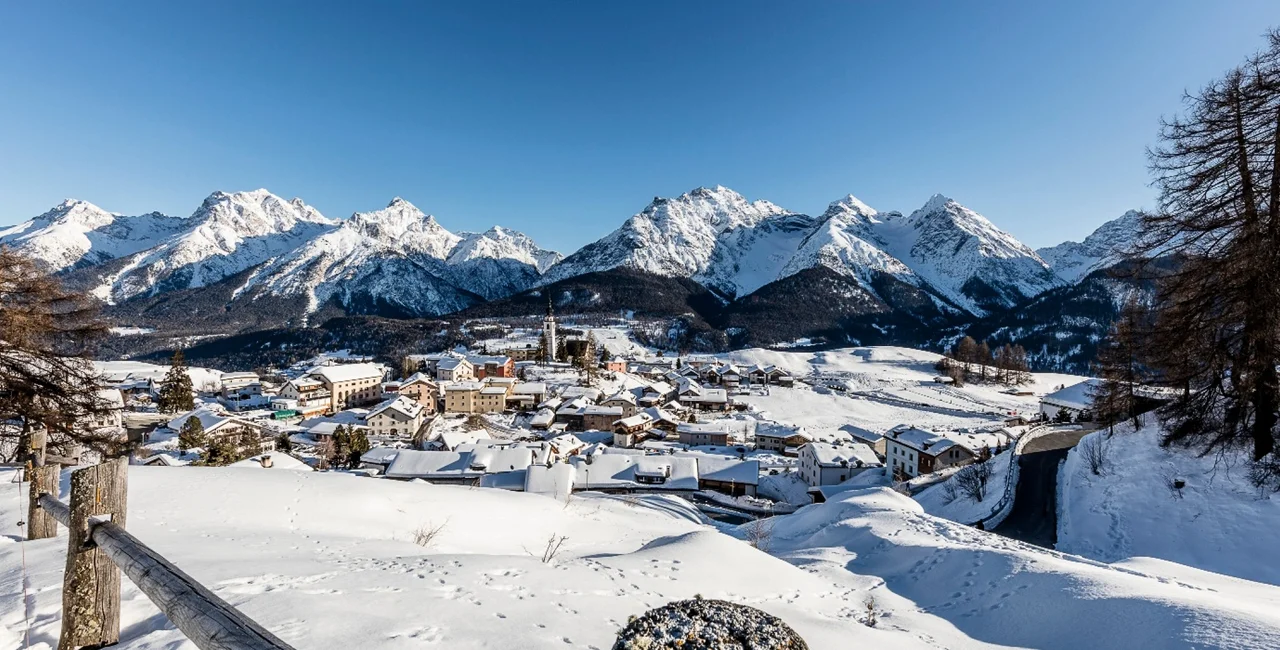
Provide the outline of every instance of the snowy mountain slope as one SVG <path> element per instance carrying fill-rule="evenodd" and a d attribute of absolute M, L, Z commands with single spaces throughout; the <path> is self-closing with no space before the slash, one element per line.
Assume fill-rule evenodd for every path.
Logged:
<path fill-rule="evenodd" d="M 357 214 L 347 220 L 330 220 L 300 199 L 285 200 L 265 190 L 233 193 L 215 192 L 188 218 L 169 217 L 156 213 L 134 217 L 115 215 L 83 201 L 69 200 L 37 218 L 0 231 L 0 242 L 26 253 L 56 271 L 68 272 L 73 285 L 87 288 L 109 304 L 178 291 L 209 287 L 249 273 L 237 286 L 215 292 L 239 300 L 257 300 L 264 295 L 289 298 L 302 297 L 311 312 L 335 296 L 342 305 L 359 305 L 360 314 L 381 306 L 398 316 L 434 315 L 459 310 L 482 300 L 498 298 L 529 288 L 562 256 L 541 248 L 523 234 L 497 226 L 483 233 L 452 233 L 399 197 L 382 210 Z"/>
<path fill-rule="evenodd" d="M 1062 283 L 1035 252 L 979 214 L 938 193 L 911 216 L 890 218 L 873 225 L 872 229 L 886 252 L 904 263 L 940 293 L 975 315 L 985 314 L 988 310 L 1008 307 L 1021 300 L 1038 294 Z"/>
<path fill-rule="evenodd" d="M 709 267 L 722 234 L 738 228 L 753 228 L 767 219 L 792 214 L 768 201 L 749 202 L 742 195 L 718 185 L 714 188 L 699 188 L 671 199 L 657 198 L 641 212 L 631 217 L 618 229 L 601 239 L 584 247 L 551 268 L 541 282 L 547 284 L 579 275 L 625 266 L 666 277 L 724 276 Z"/>
<path fill-rule="evenodd" d="M 792 261 L 797 249 L 812 233 L 816 221 L 807 215 L 787 214 L 766 219 L 753 226 L 741 226 L 723 233 L 718 239 L 705 271 L 696 275 L 694 279 L 728 297 L 739 297 L 747 295 L 783 276 L 782 269 Z"/>
<path fill-rule="evenodd" d="M 474 297 L 443 279 L 446 258 L 463 239 L 444 228 L 409 202 L 397 197 L 382 210 L 356 214 L 335 228 L 316 237 L 254 272 L 236 295 L 246 292 L 251 296 L 267 293 L 279 296 L 305 295 L 310 313 L 336 296 L 342 305 L 384 303 L 407 315 L 434 315 L 464 308 L 476 302 Z"/>
<path fill-rule="evenodd" d="M 539 248 L 532 239 L 521 233 L 497 225 L 482 233 L 460 233 L 460 240 L 447 256 L 445 274 L 455 285 L 467 288 L 488 300 L 500 298 L 517 293 L 535 285 L 546 271 L 563 258 L 560 253 Z"/>
<path fill-rule="evenodd" d="M 210 195 L 185 223 L 187 229 L 158 245 L 130 257 L 125 265 L 117 271 L 104 277 L 94 293 L 109 303 L 122 301 L 133 297 L 178 289 L 196 288 L 213 284 L 292 250 L 314 237 L 334 227 L 333 222 L 299 199 L 288 201 L 261 189 L 250 192 L 216 192 Z"/>
<path fill-rule="evenodd" d="M 0 245 L 7 245 L 38 260 L 51 271 L 59 271 L 79 265 L 90 265 L 132 254 L 156 245 L 181 230 L 186 220 L 157 213 L 135 216 L 126 216 L 110 213 L 88 202 L 68 199 L 47 212 L 27 222 L 0 231 Z"/>
<path fill-rule="evenodd" d="M 892 275 L 916 285 L 922 284 L 911 268 L 885 251 L 876 229 L 885 219 L 900 216 L 896 213 L 881 214 L 850 194 L 838 201 L 831 203 L 813 232 L 805 239 L 780 273 L 782 278 L 808 268 L 823 266 L 843 275 L 856 278 L 869 288 L 872 275 L 877 272 Z"/>
<path fill-rule="evenodd" d="M 1117 219 L 1106 222 L 1081 242 L 1070 241 L 1051 247 L 1038 249 L 1037 253 L 1063 282 L 1075 283 L 1096 270 L 1114 265 L 1122 259 L 1124 251 L 1136 243 L 1141 235 L 1141 212 L 1130 210 Z"/>

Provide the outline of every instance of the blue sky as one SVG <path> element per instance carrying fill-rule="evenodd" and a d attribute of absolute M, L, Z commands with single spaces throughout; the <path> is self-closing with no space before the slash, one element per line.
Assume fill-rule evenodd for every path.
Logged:
<path fill-rule="evenodd" d="M 1154 143 L 1159 117 L 1177 111 L 1182 90 L 1198 87 L 1260 46 L 1263 30 L 1280 22 L 1280 6 L 1271 0 L 1076 2 L 902 2 L 506 3 L 36 2 L 0 3 L 0 225 L 24 221 L 67 197 L 83 198 L 115 212 L 190 214 L 211 191 L 265 188 L 286 197 L 300 196 L 331 217 L 379 208 L 399 194 L 455 230 L 480 230 L 496 223 L 525 231 L 546 246 L 568 252 L 610 231 L 657 196 L 718 183 L 800 212 L 819 214 L 829 202 L 851 192 L 878 209 L 912 211 L 937 192 L 949 195 L 1036 247 L 1079 238 L 1128 209 L 1153 205 L 1143 148 Z"/>

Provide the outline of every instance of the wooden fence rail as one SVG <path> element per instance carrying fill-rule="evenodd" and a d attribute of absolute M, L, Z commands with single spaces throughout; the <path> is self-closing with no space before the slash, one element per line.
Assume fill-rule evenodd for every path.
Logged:
<path fill-rule="evenodd" d="M 72 504 L 65 504 L 46 491 L 33 499 L 40 509 L 71 531 L 68 553 L 68 568 L 64 585 L 63 628 L 58 650 L 69 650 L 83 646 L 101 647 L 119 642 L 120 570 L 201 650 L 292 650 L 291 647 L 210 591 L 124 529 L 124 479 L 128 471 L 123 459 L 76 471 L 72 476 Z M 43 482 L 41 487 L 56 489 L 57 480 Z"/>

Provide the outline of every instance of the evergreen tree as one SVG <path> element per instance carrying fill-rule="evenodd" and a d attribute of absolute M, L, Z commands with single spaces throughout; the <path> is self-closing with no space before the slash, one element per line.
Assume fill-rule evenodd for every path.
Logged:
<path fill-rule="evenodd" d="M 293 448 L 293 444 L 291 439 L 287 432 L 281 431 L 277 436 L 275 441 L 277 450 L 286 453 L 292 452 Z"/>
<path fill-rule="evenodd" d="M 178 448 L 182 451 L 186 451 L 193 448 L 204 448 L 207 442 L 207 437 L 201 421 L 197 416 L 193 414 L 186 419 L 179 432 L 178 441 Z"/>
<path fill-rule="evenodd" d="M 355 469 L 359 467 L 361 457 L 371 449 L 371 444 L 364 429 L 349 428 L 348 433 L 348 458 L 347 467 L 350 469 Z"/>
<path fill-rule="evenodd" d="M 195 406 L 192 381 L 186 367 L 184 353 L 179 347 L 172 356 L 170 368 L 166 374 L 157 399 L 157 407 L 161 413 L 175 413 L 193 410 Z"/>
<path fill-rule="evenodd" d="M 340 424 L 335 430 L 332 439 L 332 449 L 329 456 L 329 464 L 332 468 L 341 469 L 349 468 L 352 449 L 352 433 L 351 428 Z"/>

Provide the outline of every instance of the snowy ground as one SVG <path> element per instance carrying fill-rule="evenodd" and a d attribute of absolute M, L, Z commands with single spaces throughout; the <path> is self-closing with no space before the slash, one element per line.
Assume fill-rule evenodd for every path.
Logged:
<path fill-rule="evenodd" d="M 1280 585 L 1280 562 L 1276 561 L 1274 538 L 1280 527 L 1280 495 L 1256 490 L 1245 478 L 1244 458 L 1210 456 L 1199 459 L 1193 451 L 1158 446 L 1158 426 L 1152 423 L 1138 431 L 1123 427 L 1107 440 L 1105 430 L 1087 436 L 1081 446 L 1096 437 L 1106 441 L 1107 463 L 1102 475 L 1095 477 L 1083 461 L 1079 446 L 1071 452 L 1062 468 L 1058 542 L 1058 549 L 1108 562 L 1126 561 L 1147 562 L 1143 558 L 1156 558 L 1246 579 Z M 1166 477 L 1183 479 L 1187 485 L 1176 498 L 1166 486 Z"/>
<path fill-rule="evenodd" d="M 565 503 L 536 495 L 316 473 L 247 469 L 134 467 L 130 476 L 130 530 L 228 601 L 298 648 L 608 648 L 629 615 L 697 594 L 756 606 L 789 622 L 814 648 L 972 648 L 1005 645 L 1044 648 L 1276 647 L 1280 642 L 1280 589 L 1153 562 L 1121 569 L 1043 551 L 925 515 L 912 500 L 882 489 L 860 490 L 772 521 L 766 548 L 782 562 L 704 524 L 696 510 L 674 498 L 582 495 Z M 0 647 L 18 647 L 29 615 L 33 647 L 52 647 L 57 637 L 66 538 L 18 544 L 13 523 L 21 514 L 26 495 L 16 486 L 0 497 L 6 537 L 0 539 Z M 193 648 L 126 580 L 121 648 Z M 551 535 L 567 537 L 561 553 L 546 565 L 538 558 Z M 874 630 L 860 623 L 867 595 L 874 595 L 880 622 Z M 444 525 L 437 537 L 425 548 L 410 541 L 415 529 Z M 22 599 L 24 547 L 29 599 Z"/>
<path fill-rule="evenodd" d="M 741 350 L 723 356 L 739 364 L 776 365 L 817 385 L 811 387 L 799 382 L 792 389 L 771 387 L 768 395 L 737 396 L 775 421 L 802 426 L 816 434 L 857 427 L 880 433 L 903 422 L 926 428 L 968 429 L 998 427 L 1009 414 L 1031 415 L 1037 412 L 1039 396 L 1051 392 L 1059 385 L 1078 383 L 1082 377 L 1049 373 L 1034 373 L 1033 382 L 1019 387 L 1033 393 L 1029 395 L 1010 395 L 999 385 L 970 384 L 960 388 L 933 383 L 937 354 L 904 348 L 878 347 L 870 348 L 849 348 L 820 352 L 783 352 L 760 349 Z M 844 391 L 832 390 L 829 385 L 839 385 Z"/>
<path fill-rule="evenodd" d="M 954 474 L 945 481 L 927 488 L 912 497 L 920 503 L 924 511 L 932 515 L 969 525 L 991 515 L 1005 493 L 1007 481 L 1010 477 L 1010 457 L 1015 451 L 1011 448 L 990 459 L 991 474 L 985 496 L 982 500 L 976 501 L 963 493 L 958 487 Z M 948 483 L 955 487 L 954 492 L 948 492 Z"/>
<path fill-rule="evenodd" d="M 1153 560 L 1113 566 L 1038 548 L 924 514 L 918 503 L 884 488 L 854 491 L 775 520 L 770 539 L 771 553 L 824 578 L 869 587 L 878 607 L 888 613 L 879 628 L 900 631 L 935 647 L 956 648 L 985 643 L 1032 648 L 1280 648 L 1280 589 Z"/>

